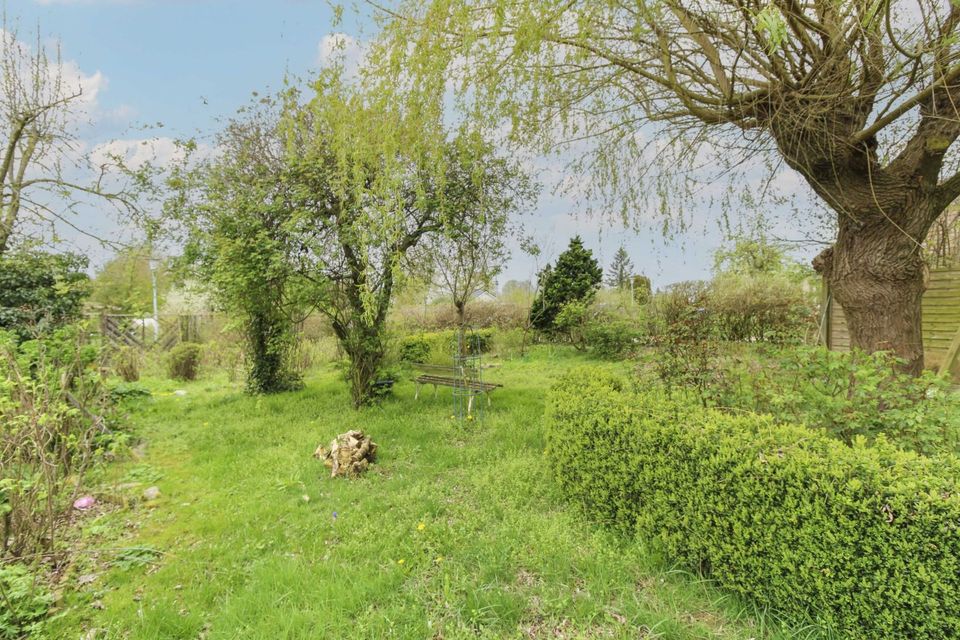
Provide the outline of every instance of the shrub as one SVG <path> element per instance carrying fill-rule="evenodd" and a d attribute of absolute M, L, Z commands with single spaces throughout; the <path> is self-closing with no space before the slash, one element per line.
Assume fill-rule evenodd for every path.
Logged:
<path fill-rule="evenodd" d="M 185 381 L 191 381 L 196 379 L 198 374 L 201 352 L 201 346 L 195 343 L 182 343 L 175 346 L 169 353 L 167 359 L 168 371 L 168 375 L 171 379 Z"/>
<path fill-rule="evenodd" d="M 814 347 L 778 349 L 765 355 L 752 353 L 748 359 L 729 359 L 717 368 L 707 401 L 714 406 L 772 414 L 780 420 L 823 429 L 828 434 L 850 444 L 857 435 L 872 439 L 881 433 L 901 446 L 923 453 L 942 451 L 956 452 L 960 443 L 960 397 L 951 391 L 949 379 L 927 372 L 917 378 L 903 373 L 896 366 L 901 363 L 890 353 L 836 352 Z"/>
<path fill-rule="evenodd" d="M 399 346 L 399 359 L 403 362 L 413 363 L 424 362 L 428 360 L 430 356 L 431 348 L 430 342 L 422 335 L 404 336 L 400 341 Z"/>
<path fill-rule="evenodd" d="M 447 330 L 438 332 L 426 333 L 402 337 L 399 342 L 399 359 L 404 362 L 435 362 L 450 363 L 457 350 L 458 340 L 458 330 Z M 465 344 L 467 353 L 486 353 L 492 348 L 494 333 L 493 329 L 481 329 L 479 330 L 467 330 L 465 336 Z"/>
<path fill-rule="evenodd" d="M 600 321 L 591 323 L 585 331 L 585 341 L 590 351 L 597 357 L 611 360 L 620 359 L 630 354 L 640 342 L 641 332 L 629 322 L 614 320 L 604 322 Z"/>
<path fill-rule="evenodd" d="M 128 346 L 122 346 L 117 349 L 113 356 L 114 370 L 119 377 L 125 382 L 129 383 L 138 381 L 140 378 L 140 371 L 142 363 L 142 354 L 136 348 Z"/>
<path fill-rule="evenodd" d="M 21 339 L 43 334 L 78 320 L 82 312 L 83 302 L 89 291 L 89 279 L 85 272 L 87 265 L 86 257 L 71 253 L 57 254 L 23 250 L 0 257 L 0 328 L 16 332 Z"/>
<path fill-rule="evenodd" d="M 35 631 L 38 625 L 45 617 L 54 599 L 33 573 L 21 564 L 0 565 L 0 600 L 3 604 L 0 608 L 0 640 L 15 640 L 28 637 Z"/>
<path fill-rule="evenodd" d="M 41 339 L 18 343 L 14 333 L 0 331 L 0 489 L 0 560 L 52 553 L 62 528 L 67 524 L 70 505 L 99 449 L 111 433 L 107 423 L 110 418 L 112 403 L 98 373 L 99 351 L 84 341 L 84 332 L 66 326 Z"/>
<path fill-rule="evenodd" d="M 780 274 L 745 275 L 725 274 L 715 278 L 711 284 L 707 302 L 714 318 L 717 334 L 721 339 L 733 341 L 785 343 L 801 343 L 807 336 L 808 332 L 817 328 L 817 314 L 813 297 L 795 278 Z"/>
<path fill-rule="evenodd" d="M 777 424 L 768 417 L 751 414 L 729 415 L 673 402 L 655 393 L 640 393 L 622 380 L 597 369 L 570 373 L 551 392 L 548 399 L 547 456 L 563 493 L 596 518 L 624 532 L 655 542 L 672 558 L 709 572 L 721 585 L 800 621 L 811 619 L 847 638 L 870 640 L 890 638 L 956 638 L 960 632 L 960 460 L 951 456 L 928 458 L 898 449 L 879 437 L 874 447 L 857 438 L 851 447 L 809 428 Z"/>

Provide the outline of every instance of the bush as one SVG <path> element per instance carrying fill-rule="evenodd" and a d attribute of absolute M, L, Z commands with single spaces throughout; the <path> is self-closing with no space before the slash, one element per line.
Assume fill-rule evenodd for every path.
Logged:
<path fill-rule="evenodd" d="M 14 333 L 0 331 L 0 489 L 0 560 L 53 553 L 53 543 L 59 540 L 60 530 L 70 522 L 67 517 L 73 497 L 81 488 L 85 473 L 96 460 L 95 456 L 111 432 L 108 425 L 113 402 L 98 373 L 99 351 L 84 341 L 84 332 L 67 326 L 41 339 L 18 343 Z"/>
<path fill-rule="evenodd" d="M 400 339 L 398 357 L 403 362 L 441 362 L 447 364 L 451 363 L 458 347 L 458 330 L 448 330 L 443 331 L 406 336 Z M 467 330 L 465 336 L 466 350 L 468 354 L 485 353 L 492 349 L 494 333 L 493 329 L 481 329 L 479 330 Z"/>
<path fill-rule="evenodd" d="M 171 379 L 183 381 L 189 381 L 196 380 L 198 373 L 201 354 L 201 346 L 195 343 L 182 343 L 172 348 L 167 358 L 168 371 L 168 375 Z"/>
<path fill-rule="evenodd" d="M 400 341 L 399 346 L 399 358 L 401 362 L 416 363 L 421 363 L 426 361 L 430 358 L 431 347 L 430 342 L 422 335 L 404 336 Z"/>
<path fill-rule="evenodd" d="M 592 354 L 602 359 L 615 360 L 628 356 L 638 346 L 642 334 L 638 329 L 628 322 L 614 320 L 605 322 L 595 322 L 589 325 L 585 332 L 585 341 Z"/>
<path fill-rule="evenodd" d="M 113 355 L 114 372 L 124 381 L 128 383 L 140 380 L 140 373 L 143 357 L 139 350 L 133 347 L 127 346 L 121 346 L 117 350 Z"/>
<path fill-rule="evenodd" d="M 768 417 L 751 414 L 729 415 L 673 402 L 655 393 L 640 393 L 622 380 L 597 369 L 570 373 L 551 392 L 548 399 L 547 456 L 563 493 L 597 519 L 644 540 L 654 541 L 672 558 L 707 571 L 721 585 L 801 622 L 810 619 L 846 638 L 870 640 L 892 638 L 954 638 L 960 636 L 960 462 L 953 456 L 929 458 L 897 449 L 880 437 L 874 447 L 857 438 L 851 447 L 809 428 L 777 424 Z"/>
<path fill-rule="evenodd" d="M 55 254 L 24 250 L 0 256 L 0 328 L 16 332 L 22 340 L 43 334 L 76 321 L 80 318 L 84 300 L 89 291 L 89 279 L 85 272 L 87 265 L 86 257 L 71 253 Z"/>
<path fill-rule="evenodd" d="M 796 279 L 780 274 L 746 275 L 726 274 L 714 279 L 710 287 L 708 304 L 716 324 L 717 335 L 723 340 L 785 344 L 803 342 L 809 332 L 818 328 L 815 300 Z"/>
<path fill-rule="evenodd" d="M 916 377 L 901 373 L 897 367 L 901 362 L 891 353 L 836 352 L 814 347 L 779 349 L 766 356 L 752 353 L 748 359 L 731 358 L 718 367 L 707 401 L 714 406 L 772 414 L 780 420 L 823 429 L 828 434 L 849 444 L 859 435 L 871 440 L 881 433 L 901 446 L 923 453 L 943 451 L 956 452 L 960 446 L 960 398 L 951 390 L 949 380 L 929 372 Z"/>
<path fill-rule="evenodd" d="M 658 335 L 666 331 L 687 333 L 690 339 L 712 338 L 727 341 L 791 344 L 800 343 L 817 329 L 817 314 L 814 293 L 795 279 L 785 274 L 722 274 L 710 282 L 694 281 L 677 283 L 653 297 L 650 332 Z"/>
<path fill-rule="evenodd" d="M 0 608 L 0 640 L 15 640 L 31 636 L 45 616 L 54 599 L 51 594 L 25 566 L 18 564 L 0 565 L 0 600 L 3 604 Z"/>

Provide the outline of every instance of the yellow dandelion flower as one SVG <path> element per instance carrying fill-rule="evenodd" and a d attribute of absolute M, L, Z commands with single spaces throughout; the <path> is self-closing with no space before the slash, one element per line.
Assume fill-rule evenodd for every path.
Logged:
<path fill-rule="evenodd" d="M 444 558 L 443 556 L 438 556 L 435 561 L 435 562 L 439 564 L 439 563 L 443 562 Z"/>
<path fill-rule="evenodd" d="M 417 527 L 418 532 L 419 531 L 423 531 L 426 527 L 425 523 L 421 522 L 420 522 Z"/>
<path fill-rule="evenodd" d="M 399 559 L 397 562 L 398 565 L 403 565 L 405 562 L 405 560 L 403 559 Z"/>

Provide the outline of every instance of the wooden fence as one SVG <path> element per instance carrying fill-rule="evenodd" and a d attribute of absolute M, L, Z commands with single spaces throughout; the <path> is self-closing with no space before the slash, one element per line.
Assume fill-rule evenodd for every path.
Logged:
<path fill-rule="evenodd" d="M 182 342 L 202 342 L 201 333 L 205 317 L 198 315 L 162 315 L 157 318 L 130 315 L 108 314 L 96 315 L 101 336 L 112 344 L 120 346 L 127 346 L 143 350 L 154 348 L 168 350 Z"/>
<path fill-rule="evenodd" d="M 927 289 L 922 299 L 922 325 L 926 364 L 928 368 L 949 369 L 955 374 L 960 374 L 960 366 L 955 362 L 960 343 L 960 267 L 942 267 L 930 270 Z M 831 297 L 826 287 L 826 309 L 820 338 L 831 350 L 846 351 L 850 349 L 850 339 L 842 309 Z"/>

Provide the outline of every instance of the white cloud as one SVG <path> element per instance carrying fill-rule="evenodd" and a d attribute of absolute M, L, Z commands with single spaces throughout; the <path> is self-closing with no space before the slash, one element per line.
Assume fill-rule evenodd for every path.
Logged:
<path fill-rule="evenodd" d="M 317 62 L 319 66 L 324 67 L 341 66 L 348 76 L 356 75 L 366 54 L 366 47 L 365 43 L 349 35 L 337 32 L 324 35 L 319 42 Z"/>
<path fill-rule="evenodd" d="M 182 161 L 185 157 L 185 150 L 174 138 L 163 136 L 159 136 L 151 138 L 131 139 L 120 139 L 102 143 L 93 148 L 90 155 L 92 163 L 96 166 L 115 164 L 115 158 L 120 158 L 128 168 L 136 170 L 148 164 L 160 167 Z M 211 156 L 216 152 L 212 146 L 205 144 L 200 144 L 192 156 L 197 159 L 203 159 Z"/>

